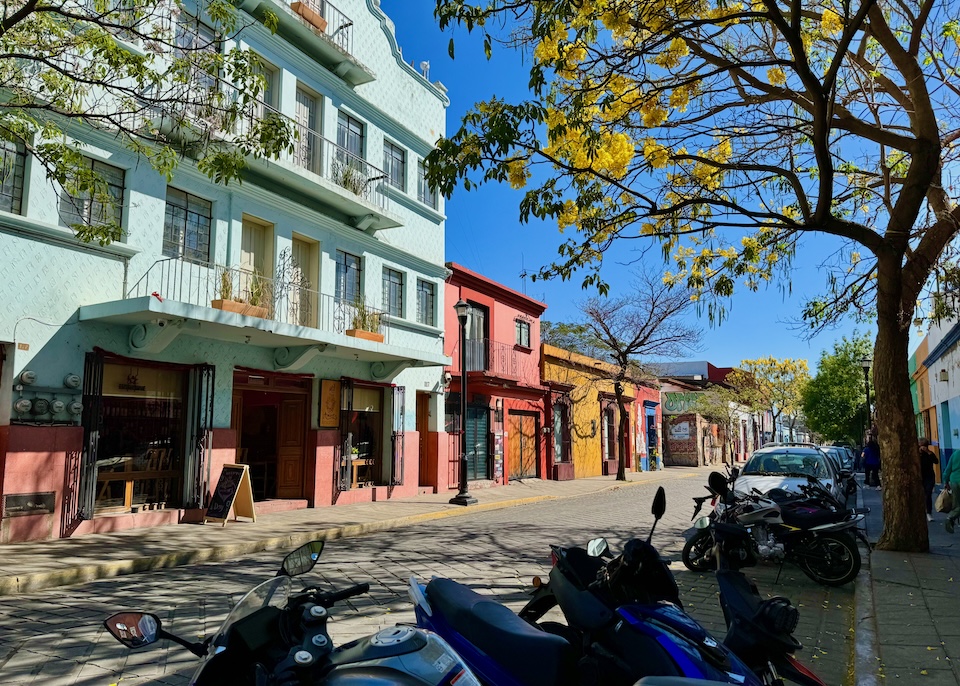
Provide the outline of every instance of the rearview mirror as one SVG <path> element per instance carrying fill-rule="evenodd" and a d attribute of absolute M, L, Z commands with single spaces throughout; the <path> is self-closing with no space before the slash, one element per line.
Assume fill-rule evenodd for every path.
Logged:
<path fill-rule="evenodd" d="M 595 538 L 588 542 L 587 547 L 587 554 L 592 557 L 601 557 L 608 551 L 609 547 L 605 538 Z"/>
<path fill-rule="evenodd" d="M 731 476 L 734 480 L 738 478 L 740 474 L 740 468 L 736 466 L 732 468 L 731 472 Z"/>
<path fill-rule="evenodd" d="M 709 475 L 708 480 L 709 488 L 714 492 L 724 497 L 730 492 L 726 478 L 718 472 L 714 471 Z"/>
<path fill-rule="evenodd" d="M 310 542 L 293 551 L 284 558 L 279 575 L 289 576 L 293 577 L 307 573 L 316 565 L 325 543 L 321 540 Z"/>
<path fill-rule="evenodd" d="M 666 501 L 664 488 L 661 485 L 658 489 L 653 502 L 652 509 L 652 513 L 656 519 L 662 518 L 666 509 Z"/>
<path fill-rule="evenodd" d="M 122 612 L 113 615 L 104 621 L 104 626 L 113 637 L 128 648 L 139 648 L 156 642 L 159 638 L 161 622 L 157 615 L 138 612 Z"/>

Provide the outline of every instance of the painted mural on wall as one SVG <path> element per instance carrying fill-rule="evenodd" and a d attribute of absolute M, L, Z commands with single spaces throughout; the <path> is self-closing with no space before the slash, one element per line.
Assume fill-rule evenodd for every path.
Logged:
<path fill-rule="evenodd" d="M 690 411 L 697 401 L 700 395 L 700 392 L 667 392 L 663 394 L 664 398 L 663 411 L 664 414 L 682 414 Z"/>

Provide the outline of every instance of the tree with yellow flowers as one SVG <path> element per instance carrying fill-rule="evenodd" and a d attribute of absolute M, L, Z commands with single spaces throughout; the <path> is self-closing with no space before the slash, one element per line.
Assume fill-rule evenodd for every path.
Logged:
<path fill-rule="evenodd" d="M 771 356 L 754 360 L 742 360 L 738 374 L 754 380 L 755 394 L 761 407 L 770 412 L 773 422 L 774 434 L 778 421 L 785 418 L 789 425 L 791 434 L 790 439 L 794 439 L 793 432 L 802 408 L 802 393 L 810 378 L 807 360 L 786 358 L 780 359 Z"/>
<path fill-rule="evenodd" d="M 801 315 L 814 332 L 846 315 L 876 317 L 874 383 L 885 475 L 903 487 L 884 491 L 885 528 L 879 546 L 899 550 L 926 550 L 928 545 L 907 366 L 909 329 L 930 284 L 956 274 L 951 244 L 960 226 L 960 211 L 942 170 L 957 159 L 960 139 L 960 27 L 955 3 L 879 0 L 649 0 L 436 0 L 436 15 L 442 27 L 458 24 L 482 33 L 487 52 L 500 42 L 530 55 L 530 97 L 520 103 L 494 98 L 477 104 L 451 136 L 440 140 L 429 161 L 428 180 L 449 195 L 456 186 L 505 181 L 523 190 L 519 218 L 554 219 L 562 233 L 556 260 L 538 269 L 537 278 L 582 276 L 583 285 L 607 289 L 600 272 L 604 258 L 632 241 L 657 241 L 668 264 L 664 279 L 691 288 L 701 307 L 713 320 L 722 320 L 726 299 L 738 288 L 757 289 L 772 280 L 789 285 L 791 261 L 807 235 L 826 234 L 837 240 L 822 296 L 806 304 Z"/>

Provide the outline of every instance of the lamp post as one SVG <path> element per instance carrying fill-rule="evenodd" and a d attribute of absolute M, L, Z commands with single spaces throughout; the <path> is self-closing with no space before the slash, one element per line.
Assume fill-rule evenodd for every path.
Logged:
<path fill-rule="evenodd" d="M 477 503 L 477 499 L 470 496 L 467 485 L 467 433 L 466 428 L 467 396 L 467 362 L 466 339 L 466 324 L 470 307 L 468 303 L 461 298 L 454 307 L 459 321 L 460 337 L 460 369 L 461 375 L 460 398 L 461 433 L 460 450 L 461 448 L 459 483 L 459 493 L 450 500 L 450 504 L 466 506 Z"/>
<path fill-rule="evenodd" d="M 869 373 L 872 365 L 872 358 L 868 357 L 861 358 L 861 365 L 864 371 L 866 398 L 867 430 L 869 431 L 872 427 L 872 414 L 870 400 Z"/>

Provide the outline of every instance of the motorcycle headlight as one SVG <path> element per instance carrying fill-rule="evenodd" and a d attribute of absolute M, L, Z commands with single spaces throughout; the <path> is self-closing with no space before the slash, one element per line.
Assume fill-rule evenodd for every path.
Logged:
<path fill-rule="evenodd" d="M 694 524 L 694 527 L 698 529 L 707 529 L 710 527 L 711 521 L 709 516 L 703 516 L 698 518 Z"/>

